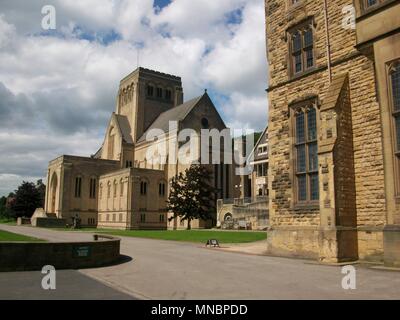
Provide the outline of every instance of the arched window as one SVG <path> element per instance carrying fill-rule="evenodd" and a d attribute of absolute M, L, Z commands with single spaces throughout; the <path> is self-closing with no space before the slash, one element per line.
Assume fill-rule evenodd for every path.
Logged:
<path fill-rule="evenodd" d="M 81 193 L 82 181 L 82 177 L 79 176 L 75 178 L 75 198 L 81 198 Z"/>
<path fill-rule="evenodd" d="M 140 194 L 142 195 L 146 195 L 147 193 L 147 182 L 145 181 L 141 181 L 140 188 Z"/>
<path fill-rule="evenodd" d="M 150 84 L 148 84 L 147 87 L 147 96 L 152 97 L 153 97 L 154 93 L 154 86 Z"/>
<path fill-rule="evenodd" d="M 124 89 L 124 104 L 127 104 L 128 100 L 127 102 L 128 98 L 128 94 L 127 89 Z"/>
<path fill-rule="evenodd" d="M 120 196 L 123 197 L 124 193 L 124 183 L 122 179 L 121 178 L 120 185 Z"/>
<path fill-rule="evenodd" d="M 99 190 L 99 198 L 102 199 L 103 195 L 103 185 L 104 184 L 100 183 Z"/>
<path fill-rule="evenodd" d="M 108 142 L 108 159 L 110 159 L 110 160 L 114 158 L 114 153 L 115 135 L 115 128 L 112 126 L 110 129 L 109 133 Z"/>
<path fill-rule="evenodd" d="M 163 98 L 163 89 L 161 87 L 157 87 L 156 94 L 157 98 L 161 98 L 159 99 Z"/>
<path fill-rule="evenodd" d="M 118 181 L 114 180 L 114 192 L 113 195 L 115 199 L 117 196 L 117 182 Z"/>
<path fill-rule="evenodd" d="M 400 60 L 398 60 L 389 65 L 388 79 L 389 87 L 389 96 L 391 116 L 391 126 L 393 145 L 394 154 L 393 155 L 394 166 L 395 184 L 395 193 L 398 198 L 400 195 Z"/>
<path fill-rule="evenodd" d="M 108 182 L 107 189 L 107 198 L 109 199 L 111 196 L 111 184 L 112 183 Z"/>
<path fill-rule="evenodd" d="M 400 156 L 400 61 L 392 65 L 390 72 L 390 81 L 391 85 L 390 87 L 391 93 L 391 97 L 392 113 L 394 121 L 395 145 L 396 154 Z"/>
<path fill-rule="evenodd" d="M 295 171 L 295 188 L 297 195 L 297 201 L 300 203 L 318 203 L 319 197 L 318 154 L 317 129 L 317 111 L 315 101 L 309 102 L 309 101 L 295 105 L 292 110 L 295 139 L 294 142 L 294 158 L 296 162 Z"/>
<path fill-rule="evenodd" d="M 172 99 L 172 90 L 170 89 L 166 89 L 165 92 L 165 98 L 167 101 L 171 101 Z"/>
<path fill-rule="evenodd" d="M 307 21 L 292 29 L 289 33 L 289 49 L 291 60 L 290 66 L 291 76 L 293 76 L 304 72 L 314 67 L 315 66 L 314 49 L 314 41 L 313 21 Z"/>
<path fill-rule="evenodd" d="M 209 122 L 207 118 L 202 118 L 201 120 L 201 124 L 203 129 L 208 129 L 209 127 Z"/>
<path fill-rule="evenodd" d="M 166 183 L 164 182 L 160 182 L 159 185 L 159 196 L 164 197 L 166 193 Z"/>
<path fill-rule="evenodd" d="M 50 190 L 50 202 L 51 200 L 50 207 L 50 212 L 52 213 L 56 213 L 56 198 L 58 182 L 58 178 L 56 173 L 54 172 L 51 179 Z"/>
<path fill-rule="evenodd" d="M 119 96 L 119 105 L 122 106 L 123 106 L 123 95 L 122 91 L 120 91 Z"/>
<path fill-rule="evenodd" d="M 89 190 L 89 196 L 91 199 L 95 199 L 96 197 L 96 191 L 97 179 L 93 177 L 90 179 Z"/>

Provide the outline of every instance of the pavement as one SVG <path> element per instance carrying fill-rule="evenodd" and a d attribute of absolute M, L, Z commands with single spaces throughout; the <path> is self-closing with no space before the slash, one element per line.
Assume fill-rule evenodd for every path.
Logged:
<path fill-rule="evenodd" d="M 98 281 L 84 275 L 78 271 L 72 270 L 61 270 L 56 272 L 56 290 L 44 290 L 41 283 L 44 275 L 37 271 L 29 272 L 14 272 L 0 273 L 0 300 L 132 300 L 134 297 L 112 288 Z"/>
<path fill-rule="evenodd" d="M 121 246 L 121 254 L 132 257 L 121 264 L 103 268 L 79 270 L 70 273 L 71 283 L 75 283 L 74 277 L 84 276 L 128 296 L 140 299 L 178 300 L 183 299 L 229 299 L 252 300 L 275 299 L 291 299 L 295 300 L 310 299 L 400 299 L 400 273 L 373 269 L 362 265 L 356 265 L 356 290 L 343 290 L 342 285 L 343 275 L 341 267 L 321 265 L 311 261 L 255 255 L 258 251 L 253 246 L 261 248 L 261 244 L 252 244 L 248 246 L 254 248 L 245 253 L 227 252 L 227 248 L 217 249 L 208 249 L 200 244 L 122 237 Z M 62 241 L 79 241 L 92 235 L 83 233 L 0 225 L 1 229 L 49 240 Z M 0 297 L 4 296 L 4 283 L 0 282 Z M 80 285 L 81 291 L 86 292 L 86 285 Z"/>

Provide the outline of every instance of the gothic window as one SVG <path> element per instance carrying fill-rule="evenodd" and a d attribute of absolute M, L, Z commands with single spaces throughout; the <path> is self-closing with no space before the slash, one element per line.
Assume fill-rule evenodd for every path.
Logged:
<path fill-rule="evenodd" d="M 92 178 L 90 179 L 89 192 L 90 190 L 89 195 L 91 199 L 95 199 L 96 197 L 96 186 L 97 182 L 96 178 Z"/>
<path fill-rule="evenodd" d="M 289 56 L 290 54 L 289 63 L 290 75 L 295 76 L 303 73 L 311 69 L 315 66 L 314 41 L 314 34 L 312 22 L 308 21 L 307 23 L 304 23 L 299 26 L 297 26 L 289 31 Z"/>
<path fill-rule="evenodd" d="M 111 183 L 109 182 L 107 186 L 107 198 L 109 199 L 111 196 Z"/>
<path fill-rule="evenodd" d="M 396 147 L 395 148 L 397 156 L 400 156 L 400 61 L 394 64 L 393 64 L 390 70 L 389 77 L 390 86 L 391 94 L 390 100 L 391 100 L 393 120 L 394 124 L 395 138 Z"/>
<path fill-rule="evenodd" d="M 115 132 L 114 127 L 111 127 L 109 132 L 108 143 L 108 159 L 110 159 L 110 160 L 114 158 L 114 152 L 115 136 Z"/>
<path fill-rule="evenodd" d="M 140 194 L 142 195 L 146 195 L 147 193 L 147 182 L 143 181 L 140 184 Z"/>
<path fill-rule="evenodd" d="M 117 181 L 114 181 L 114 190 L 113 190 L 114 192 L 113 195 L 115 199 L 117 196 Z"/>
<path fill-rule="evenodd" d="M 151 97 L 154 95 L 154 87 L 152 85 L 148 85 L 147 88 L 147 94 L 150 98 Z"/>
<path fill-rule="evenodd" d="M 128 94 L 126 89 L 124 89 L 123 98 L 123 103 L 124 105 L 127 104 L 127 100 Z"/>
<path fill-rule="evenodd" d="M 160 182 L 162 183 L 159 183 L 159 196 L 160 196 L 164 197 L 166 193 L 166 188 L 165 188 L 166 186 L 164 182 Z"/>
<path fill-rule="evenodd" d="M 317 204 L 319 200 L 319 186 L 318 163 L 317 123 L 317 110 L 315 105 L 312 101 L 307 103 L 299 104 L 292 108 L 292 112 L 294 131 L 294 143 L 293 154 L 295 161 L 295 167 L 294 188 L 295 190 L 297 203 L 302 204 Z"/>
<path fill-rule="evenodd" d="M 163 96 L 163 89 L 159 87 L 158 86 L 156 91 L 157 95 L 157 98 L 162 98 Z"/>
<path fill-rule="evenodd" d="M 75 182 L 75 198 L 81 198 L 81 191 L 82 181 L 82 177 L 76 177 Z"/>
<path fill-rule="evenodd" d="M 125 164 L 126 166 L 126 168 L 132 168 L 133 167 L 133 163 L 134 162 L 130 161 L 127 160 Z"/>
<path fill-rule="evenodd" d="M 398 198 L 400 195 L 400 131 L 400 60 L 398 60 L 389 65 L 388 79 L 389 89 L 390 97 L 389 95 L 390 106 L 392 118 L 392 129 L 393 143 L 395 170 L 396 181 L 395 186 L 396 194 Z"/>
<path fill-rule="evenodd" d="M 169 89 L 168 88 L 165 92 L 165 98 L 167 101 L 171 101 L 172 99 L 172 91 Z"/>
<path fill-rule="evenodd" d="M 206 118 L 202 118 L 201 120 L 201 124 L 203 129 L 208 129 L 209 127 L 209 120 Z"/>
<path fill-rule="evenodd" d="M 121 179 L 120 184 L 120 196 L 123 197 L 124 193 L 124 183 Z"/>

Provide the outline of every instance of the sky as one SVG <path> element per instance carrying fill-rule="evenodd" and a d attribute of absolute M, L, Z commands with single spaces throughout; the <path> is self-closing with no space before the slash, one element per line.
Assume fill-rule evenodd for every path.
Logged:
<path fill-rule="evenodd" d="M 119 81 L 139 66 L 148 68 L 182 77 L 185 101 L 200 95 L 207 89 L 214 103 L 228 127 L 236 129 L 246 128 L 262 131 L 267 123 L 267 66 L 265 40 L 264 0 L 43 0 L 0 0 L 0 197 L 12 191 L 23 181 L 32 181 L 45 178 L 48 162 L 63 154 L 88 156 L 96 152 L 102 142 L 110 115 L 114 110 Z M 56 8 L 56 30 L 42 30 L 42 8 L 47 4 Z"/>

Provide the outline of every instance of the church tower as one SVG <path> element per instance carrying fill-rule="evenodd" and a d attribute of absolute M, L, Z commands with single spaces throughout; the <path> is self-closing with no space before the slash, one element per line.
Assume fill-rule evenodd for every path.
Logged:
<path fill-rule="evenodd" d="M 160 114 L 174 107 L 183 103 L 183 95 L 182 82 L 180 77 L 175 76 L 143 68 L 140 67 L 121 80 L 116 105 L 116 115 L 126 116 L 128 120 L 131 130 L 132 141 L 135 143 Z"/>

